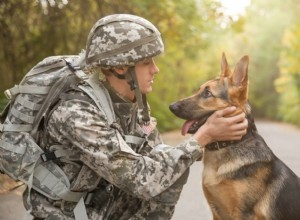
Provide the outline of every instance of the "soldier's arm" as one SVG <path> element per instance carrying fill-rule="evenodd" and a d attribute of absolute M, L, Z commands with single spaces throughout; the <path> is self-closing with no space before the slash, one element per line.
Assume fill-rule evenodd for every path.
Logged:
<path fill-rule="evenodd" d="M 149 199 L 159 194 L 175 183 L 182 175 L 192 163 L 201 157 L 202 151 L 197 141 L 192 138 L 187 140 L 178 146 L 174 147 L 162 144 L 155 146 L 148 156 L 135 153 L 127 144 L 118 130 L 106 124 L 105 115 L 94 106 L 84 101 L 72 100 L 61 103 L 51 116 L 48 125 L 50 135 L 57 140 L 67 139 L 72 145 L 77 147 L 80 151 L 80 157 L 81 161 L 101 176 L 119 188 L 140 198 Z"/>

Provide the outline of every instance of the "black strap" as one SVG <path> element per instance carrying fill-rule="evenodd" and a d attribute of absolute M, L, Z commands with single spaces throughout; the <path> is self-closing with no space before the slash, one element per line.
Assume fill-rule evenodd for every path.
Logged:
<path fill-rule="evenodd" d="M 114 69 L 110 69 L 112 70 L 109 70 L 113 75 L 119 79 L 126 79 L 126 78 L 125 74 L 122 75 L 117 73 Z"/>
<path fill-rule="evenodd" d="M 243 136 L 241 140 L 233 141 L 219 141 L 211 143 L 205 146 L 205 149 L 211 151 L 213 151 L 228 147 L 238 143 L 242 141 L 252 137 L 256 135 L 257 133 L 257 129 L 255 125 L 253 117 L 249 114 L 250 115 L 247 115 L 248 122 L 248 126 L 247 133 Z"/>
<path fill-rule="evenodd" d="M 150 120 L 149 112 L 148 107 L 147 101 L 146 99 L 146 95 L 141 93 L 139 86 L 138 87 L 138 82 L 135 70 L 136 69 L 132 66 L 133 67 L 129 67 L 128 72 L 125 74 L 126 76 L 127 81 L 130 86 L 131 90 L 133 90 L 135 94 L 136 99 L 138 106 L 138 122 L 145 125 L 149 124 Z"/>
<path fill-rule="evenodd" d="M 221 149 L 229 146 L 238 142 L 239 141 L 216 141 L 218 142 L 214 142 L 207 145 L 205 147 L 206 150 L 213 151 Z"/>
<path fill-rule="evenodd" d="M 60 99 L 64 101 L 72 100 L 76 99 L 88 102 L 90 103 L 94 101 L 90 98 L 91 97 L 81 95 L 79 94 L 75 94 L 64 93 L 60 94 Z M 82 92 L 81 90 L 80 92 Z"/>
<path fill-rule="evenodd" d="M 57 158 L 55 154 L 55 152 L 47 151 L 43 153 L 42 152 L 41 157 L 42 161 L 45 162 L 51 160 L 56 160 Z"/>

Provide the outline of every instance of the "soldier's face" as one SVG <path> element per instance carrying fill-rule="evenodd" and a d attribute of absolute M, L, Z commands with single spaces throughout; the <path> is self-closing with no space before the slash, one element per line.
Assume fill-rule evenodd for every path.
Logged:
<path fill-rule="evenodd" d="M 149 58 L 136 64 L 135 69 L 140 89 L 143 94 L 146 94 L 152 91 L 152 86 L 154 82 L 154 75 L 158 73 L 159 71 L 159 69 L 155 63 L 153 58 Z"/>

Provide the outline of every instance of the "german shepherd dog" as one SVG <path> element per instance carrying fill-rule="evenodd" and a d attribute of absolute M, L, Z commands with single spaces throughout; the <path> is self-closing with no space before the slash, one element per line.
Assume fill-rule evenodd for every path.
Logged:
<path fill-rule="evenodd" d="M 196 94 L 178 101 L 170 105 L 170 110 L 178 117 L 187 120 L 183 128 L 183 133 L 195 133 L 211 114 L 217 110 L 223 109 L 229 106 L 236 106 L 237 110 L 236 115 L 240 112 L 245 112 L 248 120 L 248 127 L 247 132 L 240 141 L 224 141 L 208 144 L 205 148 L 203 159 L 204 166 L 202 180 L 203 191 L 212 212 L 214 220 L 300 220 L 300 180 L 293 171 L 288 168 L 281 160 L 276 157 L 267 145 L 262 137 L 258 133 L 250 109 L 248 102 L 248 72 L 249 56 L 241 57 L 232 74 L 229 67 L 224 53 L 223 52 L 221 64 L 221 76 L 202 84 Z"/>

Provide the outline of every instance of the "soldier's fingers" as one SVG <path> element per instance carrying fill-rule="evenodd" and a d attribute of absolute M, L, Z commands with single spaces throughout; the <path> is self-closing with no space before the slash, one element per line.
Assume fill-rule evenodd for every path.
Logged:
<path fill-rule="evenodd" d="M 239 114 L 231 117 L 229 119 L 232 124 L 241 123 L 246 123 L 245 120 L 245 116 L 246 118 L 245 112 L 244 114 L 243 112 Z"/>
<path fill-rule="evenodd" d="M 217 112 L 215 113 L 217 117 L 223 117 L 232 113 L 236 110 L 236 107 L 234 106 L 230 106 L 232 107 L 228 107 L 222 110 L 215 111 Z"/>

